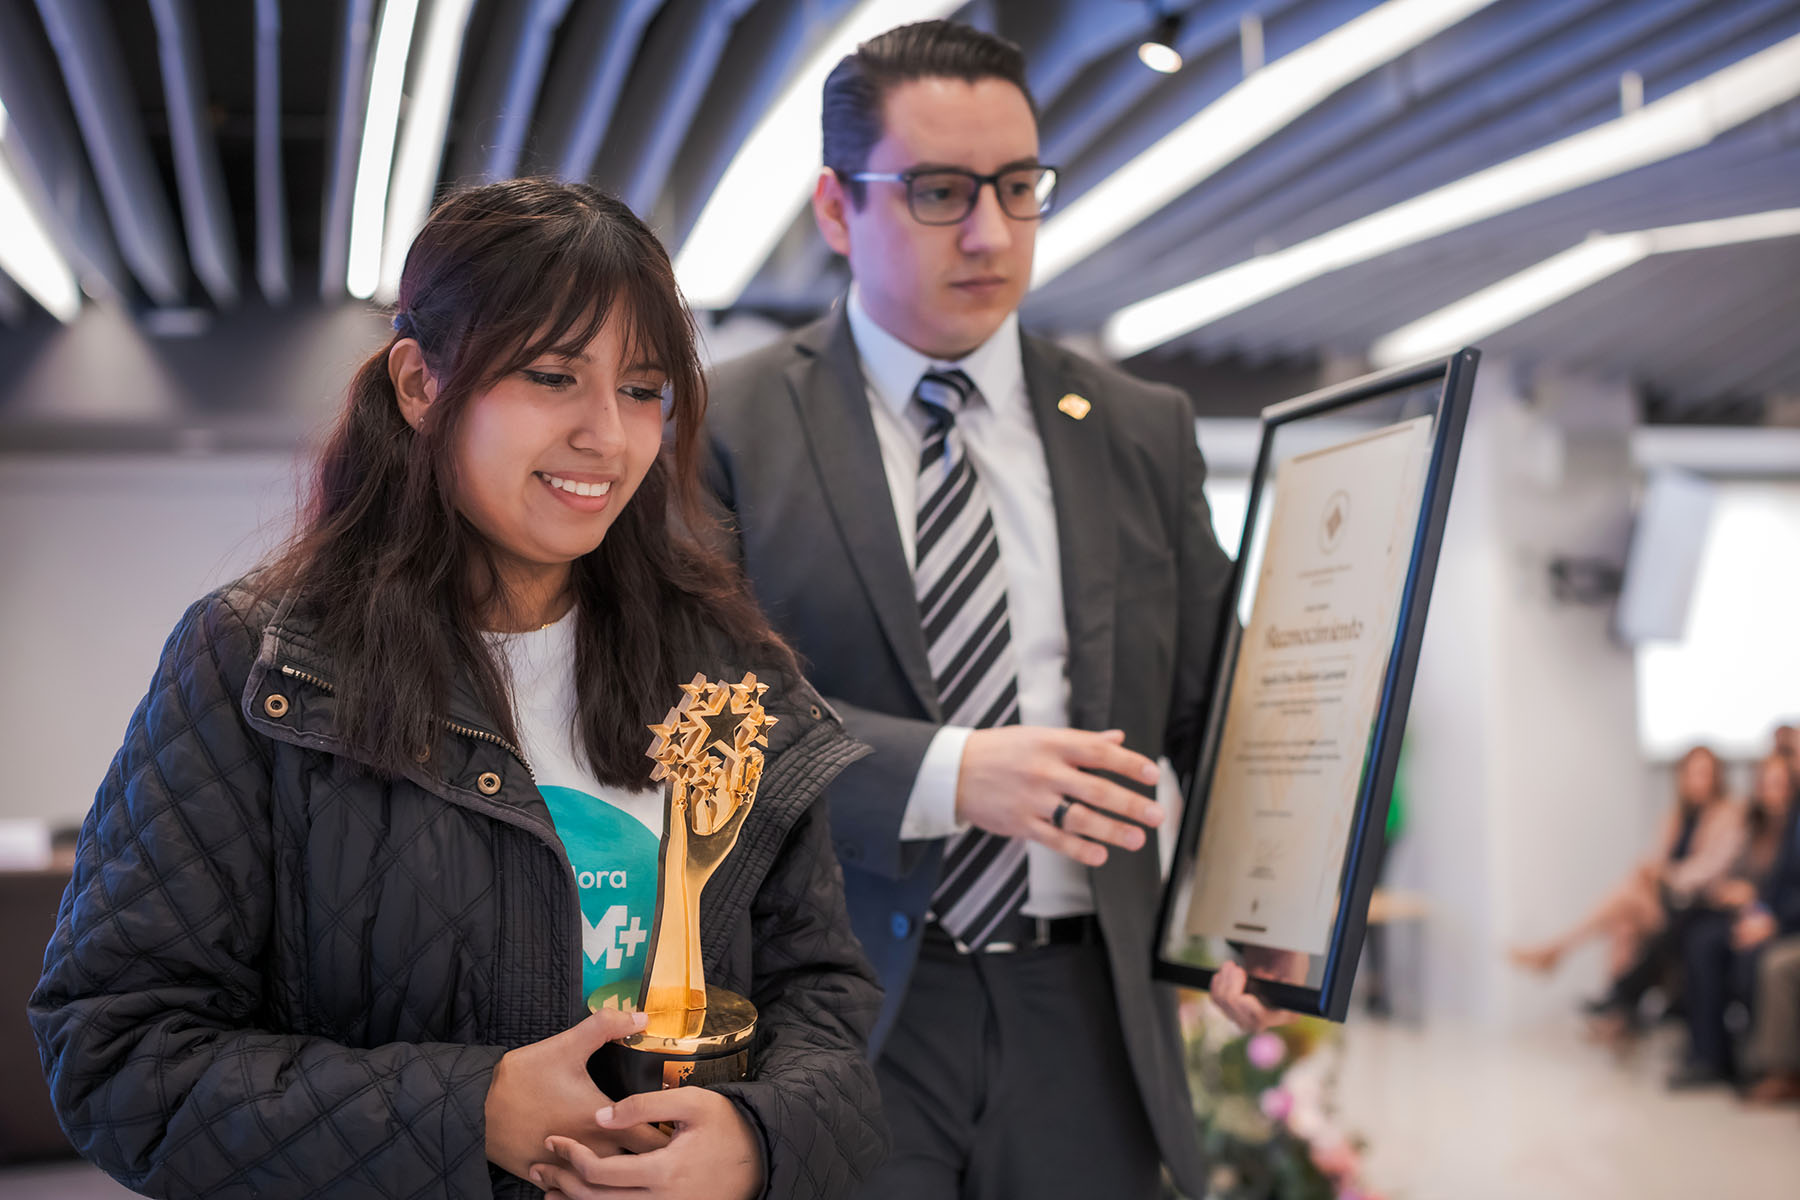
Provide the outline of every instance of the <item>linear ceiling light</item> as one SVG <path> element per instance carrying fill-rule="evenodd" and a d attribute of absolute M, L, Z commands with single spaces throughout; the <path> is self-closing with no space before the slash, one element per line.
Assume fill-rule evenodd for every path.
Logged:
<path fill-rule="evenodd" d="M 0 240 L 0 268 L 58 320 L 68 324 L 78 316 L 81 306 L 80 291 L 71 266 L 55 244 L 30 202 L 7 156 L 9 122 L 4 105 L 0 103 L 0 228 L 8 231 Z"/>
<path fill-rule="evenodd" d="M 1249 151 L 1350 83 L 1415 48 L 1494 1 L 1490 0 L 1389 0 L 1255 72 L 1047 220 L 1038 237 L 1032 284 L 1038 287 L 1084 259 Z"/>
<path fill-rule="evenodd" d="M 374 295 L 381 268 L 383 226 L 402 89 L 417 10 L 417 0 L 385 0 L 379 21 L 352 207 L 346 288 L 353 297 L 366 300 Z"/>
<path fill-rule="evenodd" d="M 1384 367 L 1463 345 L 1504 329 L 1652 255 L 1800 235 L 1800 207 L 1626 233 L 1593 236 L 1580 244 L 1493 284 L 1378 339 L 1368 351 L 1372 366 Z"/>
<path fill-rule="evenodd" d="M 442 159 L 452 99 L 473 0 L 435 0 L 423 36 L 415 88 L 407 97 L 407 112 L 388 192 L 380 276 L 374 298 L 385 304 L 395 299 L 408 248 L 428 216 Z"/>
<path fill-rule="evenodd" d="M 1795 36 L 1746 58 L 1638 110 L 1425 193 L 1285 249 L 1251 259 L 1128 306 L 1113 314 L 1102 327 L 1102 341 L 1110 353 L 1124 357 L 1163 343 L 1310 280 L 1556 195 L 1702 147 L 1720 134 L 1800 94 L 1800 36 Z"/>
<path fill-rule="evenodd" d="M 956 0 L 863 0 L 810 58 L 738 150 L 700 214 L 675 260 L 676 275 L 690 305 L 700 309 L 720 309 L 733 304 L 807 201 L 818 175 L 821 90 L 830 71 L 861 42 L 898 25 L 942 17 L 961 6 Z"/>

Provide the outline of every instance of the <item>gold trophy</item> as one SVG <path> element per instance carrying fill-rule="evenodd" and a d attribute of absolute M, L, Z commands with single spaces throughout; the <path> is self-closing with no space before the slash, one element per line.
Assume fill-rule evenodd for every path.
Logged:
<path fill-rule="evenodd" d="M 646 1029 L 601 1047 L 587 1062 L 590 1077 L 609 1098 L 686 1085 L 702 1086 L 747 1078 L 757 1012 L 750 1000 L 704 981 L 699 924 L 699 899 L 707 882 L 732 849 L 754 801 L 762 770 L 767 729 L 775 723 L 759 702 L 769 688 L 750 673 L 734 685 L 696 674 L 662 723 L 648 727 L 655 737 L 647 753 L 656 763 L 651 780 L 664 783 L 665 816 L 659 856 L 659 891 L 649 946 L 648 965 L 637 1006 L 649 1016 Z"/>

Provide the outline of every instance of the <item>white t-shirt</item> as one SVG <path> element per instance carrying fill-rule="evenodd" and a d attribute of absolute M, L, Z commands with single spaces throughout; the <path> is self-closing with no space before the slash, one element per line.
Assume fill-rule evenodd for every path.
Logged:
<path fill-rule="evenodd" d="M 488 635 L 510 668 L 513 698 L 524 752 L 570 860 L 579 890 L 584 994 L 594 1007 L 593 993 L 602 992 L 597 1006 L 635 1008 L 647 960 L 657 896 L 659 850 L 665 807 L 660 788 L 635 791 L 601 785 L 594 777 L 573 733 L 576 618 L 572 612 L 547 628 L 524 633 Z M 652 736 L 645 730 L 646 749 Z"/>

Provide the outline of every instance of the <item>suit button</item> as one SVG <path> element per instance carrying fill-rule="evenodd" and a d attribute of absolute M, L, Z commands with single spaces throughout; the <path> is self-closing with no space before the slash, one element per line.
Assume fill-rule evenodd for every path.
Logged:
<path fill-rule="evenodd" d="M 896 939 L 905 939 L 910 933 L 912 926 L 911 920 L 905 913 L 896 912 L 891 915 L 890 922 L 890 928 L 893 935 Z"/>

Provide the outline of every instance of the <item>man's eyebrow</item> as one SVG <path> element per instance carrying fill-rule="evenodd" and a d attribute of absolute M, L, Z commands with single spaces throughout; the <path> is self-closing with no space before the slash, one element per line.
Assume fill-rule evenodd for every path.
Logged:
<path fill-rule="evenodd" d="M 927 161 L 915 164 L 905 169 L 906 173 L 917 173 L 937 171 L 951 171 L 972 172 L 972 168 L 958 163 L 936 162 Z M 1002 173 L 1009 170 L 1025 167 L 1035 167 L 1043 165 L 1036 154 L 1026 157 L 1012 160 L 999 167 L 996 173 Z"/>

